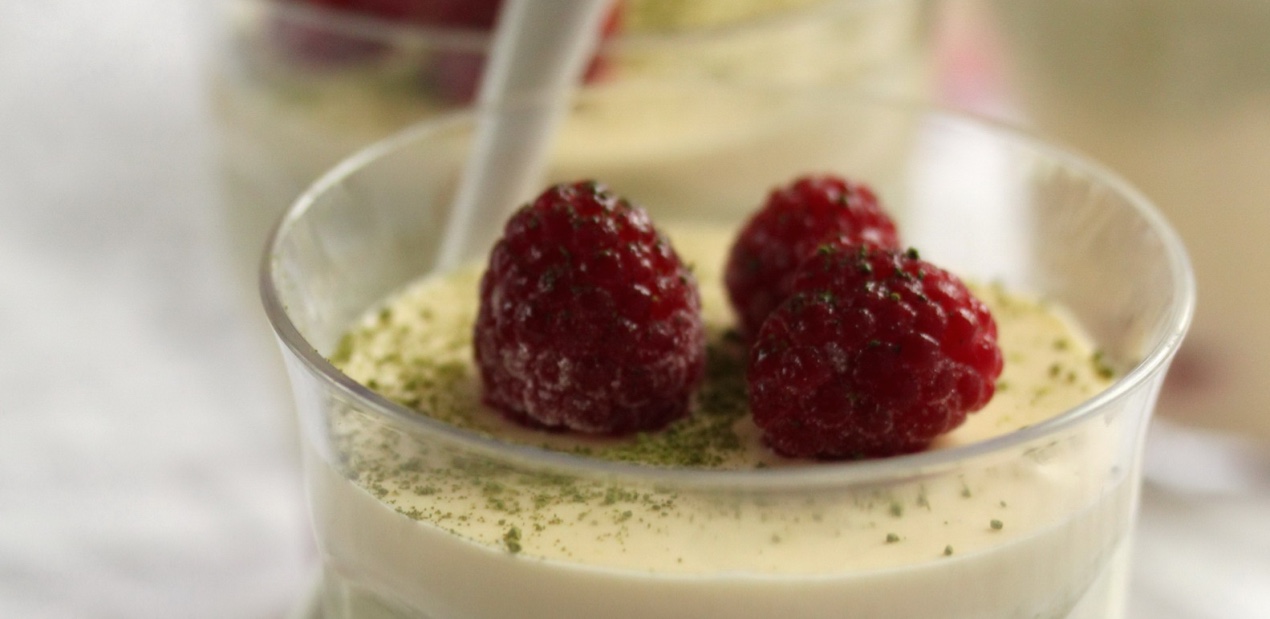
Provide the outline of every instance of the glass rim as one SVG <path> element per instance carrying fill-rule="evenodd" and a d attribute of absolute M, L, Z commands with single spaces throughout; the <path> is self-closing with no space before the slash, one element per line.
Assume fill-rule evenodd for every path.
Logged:
<path fill-rule="evenodd" d="M 505 442 L 449 425 L 385 398 L 339 371 L 300 333 L 279 296 L 273 278 L 274 258 L 292 223 L 301 218 L 324 193 L 379 160 L 445 129 L 470 123 L 482 114 L 497 113 L 496 109 L 469 107 L 423 121 L 358 150 L 322 175 L 297 198 L 271 230 L 260 264 L 259 289 L 265 312 L 280 342 L 316 376 L 365 410 L 393 424 L 432 435 L 454 445 L 504 461 L 583 476 L 607 476 L 680 487 L 726 487 L 752 490 L 836 487 L 934 475 L 961 462 L 995 454 L 1054 435 L 1090 419 L 1125 398 L 1164 369 L 1180 345 L 1194 315 L 1195 279 L 1181 238 L 1145 194 L 1106 167 L 1078 153 L 1045 140 L 1034 133 L 1008 123 L 944 107 L 872 95 L 846 86 L 809 89 L 827 102 L 876 105 L 911 115 L 935 115 L 990 134 L 1088 175 L 1123 198 L 1161 242 L 1167 262 L 1174 294 L 1163 321 L 1163 331 L 1137 363 L 1101 392 L 1037 424 L 970 444 L 878 459 L 811 462 L 805 465 L 739 470 L 659 467 L 583 456 L 530 445 Z"/>
<path fill-rule="evenodd" d="M 269 10 L 306 24 L 348 36 L 381 42 L 425 40 L 433 47 L 448 47 L 468 51 L 485 50 L 493 38 L 492 32 L 481 29 L 402 23 L 379 17 L 283 0 L 248 0 L 255 4 L 267 6 Z M 858 10 L 879 4 L 905 2 L 919 5 L 921 0 L 827 0 L 820 2 L 794 7 L 720 24 L 654 32 L 624 33 L 601 42 L 598 53 L 680 44 L 693 44 L 729 36 L 741 30 L 774 26 L 831 11 Z"/>

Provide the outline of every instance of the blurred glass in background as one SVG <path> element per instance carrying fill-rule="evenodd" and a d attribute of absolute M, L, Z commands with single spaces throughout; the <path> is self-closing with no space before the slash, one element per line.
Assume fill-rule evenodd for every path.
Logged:
<path fill-rule="evenodd" d="M 1196 321 L 1169 375 L 1159 410 L 1164 417 L 1190 425 L 1233 432 L 1270 442 L 1270 387 L 1263 378 L 1270 365 L 1270 279 L 1263 271 L 1270 266 L 1270 82 L 1270 2 L 1256 0 L 993 0 L 985 13 L 998 41 L 1006 94 L 1024 120 L 1048 136 L 1078 148 L 1122 174 L 1155 201 L 1180 232 L 1192 257 L 1199 288 Z"/>
<path fill-rule="evenodd" d="M 471 102 L 490 43 L 499 0 L 227 0 L 221 12 L 221 38 L 214 69 L 213 93 L 220 130 L 225 199 L 224 220 L 234 270 L 247 285 L 250 303 L 255 304 L 254 278 L 266 233 L 287 205 L 316 177 L 350 153 L 409 124 Z M 585 88 L 636 92 L 684 81 L 757 82 L 796 85 L 858 82 L 894 92 L 919 93 L 925 85 L 926 0 L 619 0 L 605 24 L 602 48 L 587 70 Z"/>
<path fill-rule="evenodd" d="M 615 95 L 689 81 L 757 82 L 782 85 L 853 84 L 1022 122 L 1101 161 L 1143 190 L 1179 229 L 1192 255 L 1199 285 L 1197 321 L 1165 388 L 1160 413 L 1178 422 L 1270 440 L 1270 389 L 1261 385 L 1261 368 L 1270 368 L 1270 322 L 1262 316 L 1270 301 L 1270 284 L 1258 272 L 1270 257 L 1270 161 L 1270 1 L 1244 0 L 619 0 L 605 26 L 602 49 L 588 68 L 585 87 Z M 284 208 L 318 175 L 350 153 L 405 126 L 471 102 L 489 44 L 499 0 L 228 0 L 222 6 L 212 91 L 220 127 L 227 247 L 250 304 L 255 305 L 255 266 L 267 231 Z"/>

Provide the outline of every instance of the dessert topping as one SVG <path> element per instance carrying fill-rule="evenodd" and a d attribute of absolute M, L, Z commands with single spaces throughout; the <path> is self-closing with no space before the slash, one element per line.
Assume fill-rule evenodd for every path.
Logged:
<path fill-rule="evenodd" d="M 293 4 L 333 13 L 328 18 L 315 20 L 312 15 L 282 13 L 276 18 L 273 35 L 289 57 L 311 68 L 332 68 L 378 60 L 400 45 L 406 52 L 414 47 L 392 40 L 393 33 L 365 20 L 378 20 L 394 25 L 484 33 L 493 32 L 503 0 L 277 0 L 284 4 Z M 457 40 L 449 40 L 425 29 L 422 34 L 426 59 L 421 68 L 426 84 L 447 103 L 467 103 L 474 100 L 489 50 Z M 604 23 L 601 36 L 606 40 L 616 36 L 620 28 L 623 6 L 615 1 Z M 592 57 L 584 78 L 589 84 L 599 81 L 611 70 L 610 64 L 604 56 Z M 340 16 L 351 16 L 353 20 L 342 20 Z"/>
<path fill-rule="evenodd" d="M 893 221 L 880 207 L 877 197 L 869 187 L 831 175 L 805 176 L 771 192 L 765 204 L 744 226 L 731 250 L 726 267 L 725 282 L 730 300 L 740 320 L 741 331 L 750 338 L 757 334 L 765 318 L 791 294 L 793 277 L 797 267 L 823 243 L 833 241 L 895 249 L 901 248 Z"/>
<path fill-rule="evenodd" d="M 752 347 L 747 377 L 751 412 L 768 445 L 786 456 L 833 459 L 889 456 L 923 450 L 936 437 L 961 425 L 967 414 L 983 407 L 991 398 L 1003 364 L 995 322 L 986 306 L 972 295 L 957 277 L 919 258 L 915 251 L 900 252 L 863 245 L 822 245 L 800 268 L 792 282 L 793 295 L 767 318 Z"/>
<path fill-rule="evenodd" d="M 617 434 L 656 429 L 687 414 L 690 396 L 704 375 L 705 336 L 695 278 L 643 210 L 592 181 L 554 186 L 513 215 L 493 250 L 480 289 L 480 305 L 474 333 L 475 358 L 481 375 L 484 401 L 513 419 L 532 425 L 601 434 Z"/>

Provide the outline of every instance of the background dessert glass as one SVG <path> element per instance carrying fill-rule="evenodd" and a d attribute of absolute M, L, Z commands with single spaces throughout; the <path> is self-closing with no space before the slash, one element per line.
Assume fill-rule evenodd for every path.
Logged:
<path fill-rule="evenodd" d="M 212 94 L 219 127 L 224 199 L 224 226 L 232 269 L 245 281 L 254 281 L 256 259 L 271 224 L 305 187 L 345 156 L 416 121 L 469 103 L 492 37 L 489 32 L 460 25 L 427 23 L 427 18 L 376 19 L 375 13 L 333 9 L 318 0 L 225 0 L 218 10 L 221 36 L 213 70 Z M 898 92 L 917 92 L 924 86 L 929 0 L 622 0 L 618 22 L 588 74 L 588 88 L 632 88 L 666 79 L 789 84 L 865 84 Z M 346 3 L 351 6 L 419 7 L 462 3 L 421 0 L 413 3 Z"/>
<path fill-rule="evenodd" d="M 1116 170 L 1144 191 L 1174 223 L 1192 255 L 1201 296 L 1194 326 L 1160 402 L 1162 416 L 1187 424 L 1232 432 L 1260 440 L 1262 453 L 1270 448 L 1270 389 L 1265 388 L 1263 370 L 1270 365 L 1270 325 L 1263 314 L 1270 303 L 1270 283 L 1249 273 L 1270 262 L 1270 246 L 1263 237 L 1270 228 L 1270 41 L 1270 3 L 1239 0 L 1111 0 L 1100 2 L 1053 2 L 1045 0 L 993 0 L 986 14 L 1002 45 L 1007 93 L 1026 120 L 1046 135 L 1080 149 Z"/>
<path fill-rule="evenodd" d="M 656 469 L 604 462 L 471 436 L 391 403 L 336 371 L 325 359 L 354 320 L 394 291 L 431 271 L 477 115 L 460 113 L 425 123 L 344 162 L 303 195 L 277 229 L 262 268 L 265 307 L 281 341 L 297 400 L 312 513 L 325 570 L 317 611 L 329 616 L 471 618 L 633 616 L 838 617 L 845 608 L 866 617 L 925 617 L 935 607 L 945 619 L 1028 616 L 1103 619 L 1123 616 L 1130 537 L 1137 505 L 1142 438 L 1166 368 L 1185 331 L 1194 299 L 1189 267 L 1179 241 L 1143 197 L 1100 167 L 1027 137 L 945 113 L 885 104 L 845 91 L 664 86 L 638 94 L 587 92 L 570 115 L 551 163 L 550 180 L 597 176 L 650 210 L 656 220 L 736 225 L 771 186 L 806 171 L 837 170 L 871 182 L 895 212 L 907 237 L 925 256 L 967 277 L 1041 295 L 1068 308 L 1122 375 L 1110 389 L 1044 423 L 974 445 L 884 460 L 730 472 Z M 427 497 L 430 483 L 469 490 L 472 498 L 437 524 L 391 508 L 381 499 L 408 492 Z M 558 533 L 586 526 L 585 541 L 564 552 L 529 548 L 538 526 Z M 588 558 L 606 539 L 629 551 Z"/>

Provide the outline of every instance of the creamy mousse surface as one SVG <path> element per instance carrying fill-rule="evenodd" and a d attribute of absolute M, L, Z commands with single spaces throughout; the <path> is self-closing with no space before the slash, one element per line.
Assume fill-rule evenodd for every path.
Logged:
<path fill-rule="evenodd" d="M 1006 618 L 1106 617 L 1121 593 L 1125 538 L 1133 512 L 1132 462 L 1117 462 L 1118 444 L 1132 437 L 1120 424 L 1100 421 L 956 465 L 898 471 L 894 479 L 856 485 L 798 477 L 786 491 L 732 491 L 656 477 L 655 468 L 715 470 L 751 471 L 750 480 L 802 472 L 831 475 L 857 465 L 784 459 L 766 449 L 746 410 L 743 373 L 745 350 L 735 336 L 720 274 L 732 233 L 712 227 L 670 226 L 666 232 L 698 278 L 709 336 L 707 376 L 688 418 L 657 432 L 621 438 L 600 438 L 525 429 L 482 405 L 471 345 L 480 271 L 477 266 L 419 282 L 372 311 L 343 340 L 331 359 L 347 375 L 387 398 L 454 427 L 492 439 L 595 459 L 645 465 L 653 474 L 615 479 L 522 468 L 466 450 L 416 440 L 358 411 L 337 405 L 330 418 L 331 453 L 309 452 L 315 520 L 332 579 L 344 588 L 345 603 L 360 596 L 385 616 L 472 617 L 883 617 Z M 1106 389 L 1113 374 L 1062 310 L 990 285 L 974 288 L 996 317 L 1006 364 L 992 403 L 931 446 L 934 451 L 963 446 L 1041 423 Z"/>

